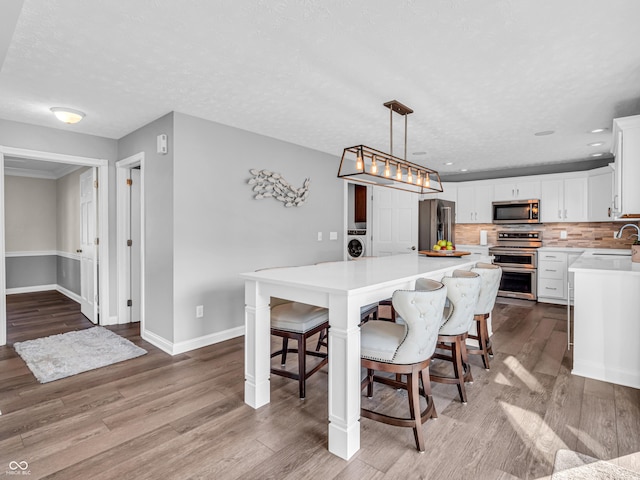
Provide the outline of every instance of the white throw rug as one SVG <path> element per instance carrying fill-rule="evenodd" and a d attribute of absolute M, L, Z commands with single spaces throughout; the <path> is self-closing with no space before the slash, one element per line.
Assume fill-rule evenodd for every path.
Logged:
<path fill-rule="evenodd" d="M 569 450 L 557 450 L 555 459 L 552 480 L 575 480 L 579 479 L 592 480 L 635 480 L 640 479 L 640 474 L 626 469 L 614 464 L 591 457 L 590 456 Z"/>
<path fill-rule="evenodd" d="M 144 355 L 147 351 L 137 346 L 128 340 L 103 327 L 94 327 L 89 329 L 70 332 L 22 342 L 15 343 L 14 347 L 17 353 L 21 356 L 40 383 L 46 383 L 73 375 Z"/>

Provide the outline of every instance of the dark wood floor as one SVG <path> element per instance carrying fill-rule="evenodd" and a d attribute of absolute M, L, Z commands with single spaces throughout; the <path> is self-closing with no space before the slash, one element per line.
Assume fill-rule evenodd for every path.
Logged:
<path fill-rule="evenodd" d="M 482 479 L 545 478 L 551 474 L 556 449 L 568 448 L 640 471 L 640 391 L 570 375 L 571 358 L 565 347 L 565 308 L 528 302 L 498 304 L 494 312 L 494 357 L 491 370 L 485 372 L 478 357 L 473 357 L 475 383 L 468 386 L 469 405 L 459 404 L 454 386 L 437 384 L 433 387 L 439 418 L 424 425 L 428 452 L 416 453 L 411 431 L 376 423 L 364 418 L 361 422 L 361 449 L 348 463 L 327 452 L 327 367 L 309 379 L 306 401 L 298 400 L 296 382 L 279 377 L 272 378 L 272 403 L 256 411 L 243 403 L 243 338 L 236 339 L 172 357 L 140 339 L 138 324 L 110 328 L 149 351 L 142 357 L 46 384 L 39 384 L 11 346 L 15 342 L 93 326 L 80 314 L 78 305 L 55 292 L 9 296 L 7 301 L 9 345 L 0 348 L 0 476 L 7 475 L 9 461 L 28 461 L 31 479 L 290 479 L 312 478 L 331 479 Z M 374 396 L 377 407 L 395 409 L 405 405 L 404 393 L 381 387 Z"/>

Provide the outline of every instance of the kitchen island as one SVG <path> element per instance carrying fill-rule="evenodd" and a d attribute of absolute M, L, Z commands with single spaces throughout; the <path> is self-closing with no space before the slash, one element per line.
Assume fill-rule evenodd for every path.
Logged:
<path fill-rule="evenodd" d="M 573 374 L 636 388 L 640 388 L 640 263 L 631 262 L 630 250 L 588 250 L 569 266 L 569 272 L 575 273 L 574 288 L 574 329 Z"/>
<path fill-rule="evenodd" d="M 468 269 L 475 265 L 477 259 L 461 258 L 432 258 L 411 254 L 333 262 L 306 266 L 271 269 L 241 274 L 245 281 L 245 402 L 254 409 L 270 403 L 270 298 L 275 297 L 329 308 L 329 315 L 328 444 L 329 451 L 344 459 L 350 459 L 360 448 L 360 397 L 361 393 L 360 344 L 360 307 L 389 298 L 396 289 L 413 289 L 417 278 L 429 278 L 437 280 L 457 269 Z M 291 402 L 300 401 L 292 396 Z"/>

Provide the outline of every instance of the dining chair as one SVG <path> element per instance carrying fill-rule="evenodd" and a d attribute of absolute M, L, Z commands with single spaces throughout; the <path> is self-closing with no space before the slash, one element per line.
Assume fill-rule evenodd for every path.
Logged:
<path fill-rule="evenodd" d="M 430 378 L 432 382 L 451 384 L 456 384 L 462 404 L 467 404 L 465 382 L 473 382 L 470 365 L 468 361 L 466 342 L 469 330 L 474 320 L 474 314 L 481 286 L 481 277 L 476 273 L 468 271 L 456 270 L 451 277 L 444 276 L 441 281 L 447 288 L 447 305 L 444 310 L 444 317 L 438 334 L 436 352 L 432 357 L 452 362 L 454 377 L 431 373 Z M 418 279 L 416 283 L 416 290 L 424 288 L 423 279 Z M 442 353 L 442 351 L 451 353 Z"/>
<path fill-rule="evenodd" d="M 299 385 L 299 398 L 304 399 L 306 395 L 306 380 L 328 363 L 328 347 L 326 343 L 327 351 L 307 350 L 307 339 L 329 329 L 328 309 L 297 302 L 286 302 L 271 307 L 271 335 L 282 337 L 282 348 L 272 353 L 271 358 L 281 356 L 281 369 L 271 366 L 270 373 L 297 380 Z M 297 372 L 284 369 L 288 353 L 296 353 L 298 361 Z M 319 357 L 321 359 L 314 367 L 307 371 L 307 356 Z M 297 348 L 289 348 L 289 338 L 297 341 Z"/>
<path fill-rule="evenodd" d="M 379 320 L 373 320 L 366 323 L 361 327 L 361 364 L 368 372 L 361 384 L 362 390 L 366 388 L 368 397 L 373 397 L 373 386 L 376 382 L 398 389 L 406 389 L 409 403 L 409 417 L 398 417 L 361 407 L 361 416 L 376 421 L 391 425 L 412 428 L 417 449 L 422 452 L 426 449 L 422 425 L 430 418 L 438 418 L 431 393 L 429 366 L 435 348 L 447 294 L 447 289 L 442 283 L 426 279 L 422 284 L 422 291 L 397 291 L 393 293 L 392 304 L 405 321 L 401 324 Z M 375 371 L 396 374 L 396 378 L 376 375 Z M 426 400 L 426 407 L 421 411 L 420 396 Z M 404 376 L 406 383 L 398 380 Z"/>
<path fill-rule="evenodd" d="M 479 274 L 481 278 L 481 284 L 478 301 L 474 313 L 474 319 L 476 323 L 476 334 L 469 334 L 468 338 L 478 341 L 478 348 L 468 348 L 468 354 L 481 355 L 485 369 L 490 370 L 489 357 L 493 355 L 492 344 L 489 336 L 487 320 L 494 308 L 499 288 L 502 274 L 502 270 L 500 266 L 492 264 L 478 262 L 470 271 Z"/>

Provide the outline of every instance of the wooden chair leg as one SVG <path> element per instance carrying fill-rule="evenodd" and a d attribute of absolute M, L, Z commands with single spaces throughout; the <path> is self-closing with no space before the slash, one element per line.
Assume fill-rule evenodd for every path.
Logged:
<path fill-rule="evenodd" d="M 323 329 L 319 334 L 318 340 L 316 346 L 316 351 L 319 351 L 321 347 L 322 346 L 326 343 L 325 340 L 327 339 L 327 335 L 328 333 L 326 329 Z"/>
<path fill-rule="evenodd" d="M 407 388 L 410 412 L 411 417 L 415 422 L 413 429 L 414 437 L 418 451 L 423 452 L 425 451 L 425 446 L 424 433 L 422 428 L 419 393 L 419 371 L 414 371 L 411 373 L 407 374 Z"/>
<path fill-rule="evenodd" d="M 372 399 L 373 395 L 374 369 L 367 369 L 367 376 L 368 380 L 367 391 L 367 397 Z"/>
<path fill-rule="evenodd" d="M 282 345 L 282 349 L 281 366 L 285 366 L 286 362 L 286 359 L 288 351 L 288 337 L 283 337 Z"/>
<path fill-rule="evenodd" d="M 420 372 L 420 376 L 422 381 L 422 386 L 424 393 L 426 399 L 428 404 L 432 404 L 433 400 L 431 388 L 431 383 L 430 378 L 429 367 L 427 367 Z M 430 418 L 438 418 L 437 413 L 434 407 Z"/>
<path fill-rule="evenodd" d="M 297 338 L 298 346 L 298 370 L 299 392 L 299 398 L 304 400 L 306 393 L 306 338 L 302 335 Z"/>
<path fill-rule="evenodd" d="M 483 362 L 485 369 L 489 370 L 490 366 L 489 359 L 490 341 L 488 333 L 488 328 L 486 318 L 479 323 L 479 345 L 483 352 L 482 355 Z"/>
<path fill-rule="evenodd" d="M 464 370 L 461 351 L 462 347 L 459 339 L 456 339 L 452 344 L 452 351 L 454 374 L 457 381 L 457 386 L 459 393 L 460 398 L 462 403 L 466 405 L 467 401 L 466 392 L 464 382 Z"/>

